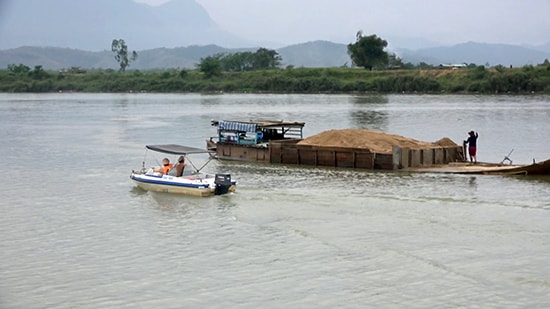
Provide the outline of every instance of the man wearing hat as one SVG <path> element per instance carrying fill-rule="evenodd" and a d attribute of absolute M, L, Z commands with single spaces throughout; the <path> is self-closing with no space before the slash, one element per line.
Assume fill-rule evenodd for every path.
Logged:
<path fill-rule="evenodd" d="M 468 150 L 471 162 L 477 162 L 477 156 L 476 158 L 477 148 L 477 143 L 478 133 L 477 133 L 472 130 L 473 131 L 468 132 L 469 136 L 467 140 L 463 142 L 469 145 Z"/>

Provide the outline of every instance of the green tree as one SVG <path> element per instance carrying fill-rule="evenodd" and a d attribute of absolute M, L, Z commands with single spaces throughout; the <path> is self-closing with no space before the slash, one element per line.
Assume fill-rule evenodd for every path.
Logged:
<path fill-rule="evenodd" d="M 26 74 L 30 72 L 30 68 L 28 66 L 21 64 L 17 65 L 13 64 L 9 64 L 7 67 L 8 72 L 12 74 Z"/>
<path fill-rule="evenodd" d="M 260 70 L 273 69 L 279 67 L 282 59 L 275 50 L 271 50 L 264 48 L 260 48 L 255 52 L 242 52 L 226 55 L 221 55 L 217 58 L 220 60 L 222 70 L 233 72 L 240 72 Z"/>
<path fill-rule="evenodd" d="M 128 52 L 128 48 L 124 40 L 123 39 L 119 39 L 119 40 L 114 39 L 112 42 L 111 50 L 115 53 L 115 60 L 119 63 L 121 72 L 124 72 L 129 65 L 131 61 L 133 61 L 137 59 L 138 55 L 135 51 L 133 51 L 129 59 Z"/>
<path fill-rule="evenodd" d="M 49 77 L 49 74 L 43 69 L 42 65 L 36 65 L 33 70 L 28 73 L 33 79 L 40 80 Z"/>
<path fill-rule="evenodd" d="M 383 50 L 388 46 L 388 42 L 374 35 L 367 36 L 363 36 L 362 31 L 358 31 L 356 35 L 356 42 L 348 44 L 348 54 L 355 65 L 363 67 L 368 70 L 372 70 L 373 67 L 380 66 L 384 66 L 388 64 L 388 53 Z"/>
<path fill-rule="evenodd" d="M 218 54 L 213 56 L 208 56 L 205 58 L 201 58 L 201 61 L 198 66 L 199 70 L 200 71 L 204 73 L 204 77 L 206 78 L 210 78 L 212 77 L 221 75 L 222 70 L 221 59 L 223 56 L 222 54 Z"/>
<path fill-rule="evenodd" d="M 222 58 L 222 66 L 224 70 L 229 71 L 238 72 L 251 71 L 253 68 L 254 53 L 250 52 L 239 52 L 234 54 L 228 55 Z"/>
<path fill-rule="evenodd" d="M 395 54 L 396 53 L 392 53 L 388 55 L 388 67 L 391 69 L 399 69 L 404 67 L 405 65 L 400 57 Z"/>
<path fill-rule="evenodd" d="M 183 79 L 186 78 L 188 74 L 187 70 L 183 69 L 179 72 L 179 77 Z"/>
<path fill-rule="evenodd" d="M 282 59 L 275 50 L 269 50 L 265 48 L 260 48 L 253 54 L 253 69 L 255 70 L 272 69 L 277 68 L 280 64 Z"/>

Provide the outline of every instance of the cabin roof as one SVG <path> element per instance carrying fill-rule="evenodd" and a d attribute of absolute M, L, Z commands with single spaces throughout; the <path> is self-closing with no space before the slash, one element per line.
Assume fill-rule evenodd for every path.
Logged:
<path fill-rule="evenodd" d="M 305 122 L 290 121 L 282 120 L 271 120 L 257 119 L 255 120 L 230 120 L 212 121 L 212 126 L 218 126 L 219 129 L 231 129 L 229 130 L 238 129 L 244 131 L 250 131 L 253 126 L 258 129 L 265 128 L 279 128 L 283 127 L 288 128 L 302 128 L 305 126 Z"/>

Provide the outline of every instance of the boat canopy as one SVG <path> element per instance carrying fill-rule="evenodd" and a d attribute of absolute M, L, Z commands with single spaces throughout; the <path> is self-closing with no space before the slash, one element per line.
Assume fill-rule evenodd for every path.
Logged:
<path fill-rule="evenodd" d="M 279 120 L 260 120 L 238 121 L 230 121 L 222 120 L 220 121 L 212 121 L 212 125 L 218 127 L 218 130 L 225 131 L 253 132 L 255 132 L 263 129 L 276 128 L 297 128 L 302 129 L 306 123 L 300 122 Z"/>
<path fill-rule="evenodd" d="M 248 123 L 232 121 L 220 121 L 218 124 L 218 130 L 233 131 L 252 132 L 256 132 L 258 128 L 257 124 L 255 123 Z"/>
<path fill-rule="evenodd" d="M 157 152 L 169 154 L 180 155 L 197 154 L 206 153 L 210 153 L 211 151 L 203 149 L 192 147 L 182 145 L 172 144 L 166 144 L 162 145 L 146 145 L 146 148 Z"/>

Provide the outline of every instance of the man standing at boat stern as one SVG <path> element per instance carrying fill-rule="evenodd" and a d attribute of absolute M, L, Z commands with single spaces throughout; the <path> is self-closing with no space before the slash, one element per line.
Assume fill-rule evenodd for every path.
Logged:
<path fill-rule="evenodd" d="M 468 152 L 470 157 L 470 161 L 473 162 L 477 162 L 477 155 L 476 157 L 477 151 L 477 145 L 478 133 L 477 133 L 472 130 L 468 133 L 469 135 L 468 139 L 463 142 L 468 145 Z"/>

